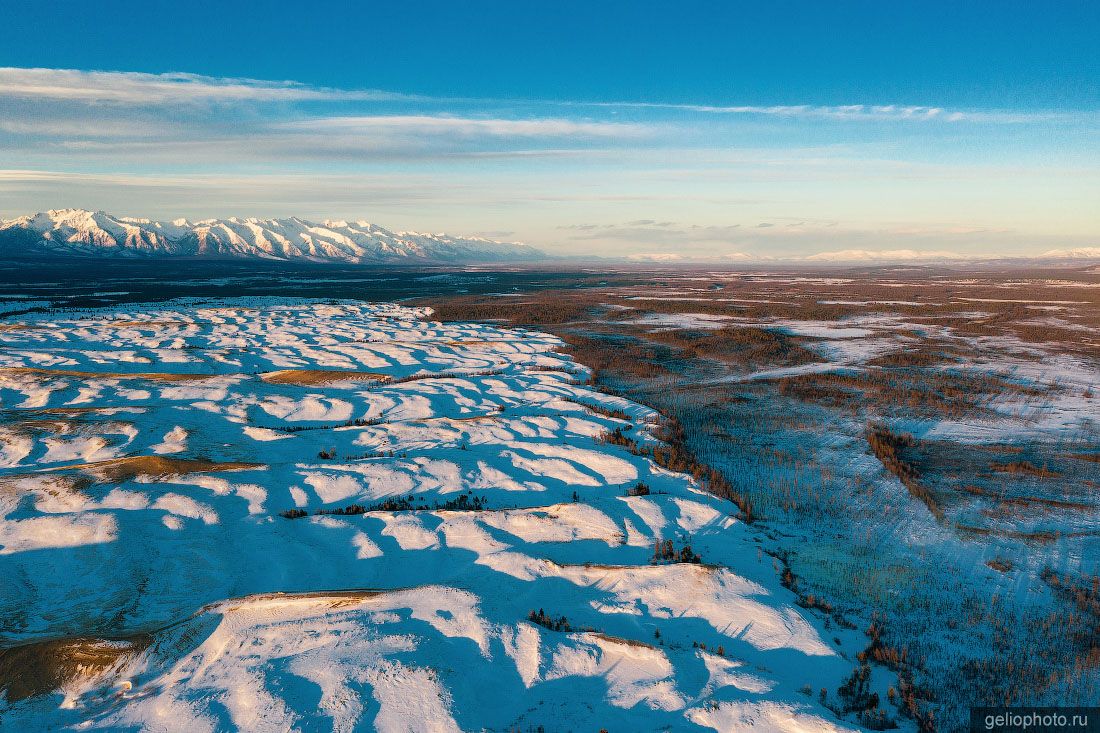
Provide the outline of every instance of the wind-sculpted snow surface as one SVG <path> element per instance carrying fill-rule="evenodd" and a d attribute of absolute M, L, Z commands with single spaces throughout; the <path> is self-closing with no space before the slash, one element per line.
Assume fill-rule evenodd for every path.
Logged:
<path fill-rule="evenodd" d="M 599 438 L 617 426 L 643 445 L 654 443 L 652 410 L 584 387 L 587 370 L 556 352 L 557 338 L 529 331 L 429 322 L 425 311 L 391 305 L 250 300 L 167 304 L 123 311 L 47 314 L 6 322 L 1 332 L 0 575 L 0 727 L 23 731 L 65 729 L 220 731 L 357 730 L 739 730 L 824 731 L 846 729 L 817 699 L 817 689 L 834 689 L 852 668 L 816 619 L 797 608 L 729 503 L 703 493 L 691 480 Z M 704 563 L 653 564 L 654 543 L 690 544 Z"/>

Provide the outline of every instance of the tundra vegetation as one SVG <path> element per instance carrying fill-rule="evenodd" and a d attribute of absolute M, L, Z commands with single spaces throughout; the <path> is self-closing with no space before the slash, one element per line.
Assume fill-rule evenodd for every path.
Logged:
<path fill-rule="evenodd" d="M 483 319 L 538 328 L 561 336 L 576 359 L 595 368 L 589 380 L 595 387 L 649 404 L 663 413 L 669 464 L 693 474 L 751 518 L 786 585 L 835 625 L 859 623 L 869 639 L 860 666 L 839 690 L 823 691 L 830 707 L 856 713 L 867 728 L 890 727 L 892 718 L 908 719 L 924 730 L 952 730 L 965 724 L 970 705 L 1087 704 L 1100 698 L 1100 640 L 1095 588 L 1100 584 L 1100 488 L 1094 467 L 1100 456 L 1100 402 L 1092 385 L 1100 381 L 1100 273 L 1085 270 L 984 272 L 886 268 L 872 271 L 622 273 L 582 288 L 530 291 L 519 297 L 464 295 L 427 300 L 441 319 Z M 885 695 L 872 688 L 875 668 L 895 676 Z M 615 428 L 602 439 L 635 451 L 629 434 Z"/>

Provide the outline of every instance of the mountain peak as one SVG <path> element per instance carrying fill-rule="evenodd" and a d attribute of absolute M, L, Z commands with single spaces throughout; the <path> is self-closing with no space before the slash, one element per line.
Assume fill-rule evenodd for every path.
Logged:
<path fill-rule="evenodd" d="M 318 223 L 296 217 L 272 219 L 230 217 L 192 221 L 182 218 L 164 221 L 133 217 L 120 217 L 101 211 L 66 208 L 0 221 L 0 257 L 50 257 L 70 255 L 114 257 L 238 259 L 260 258 L 270 260 L 395 264 L 465 263 L 540 259 L 544 254 L 526 245 L 471 237 L 391 231 L 365 221 L 327 220 Z"/>

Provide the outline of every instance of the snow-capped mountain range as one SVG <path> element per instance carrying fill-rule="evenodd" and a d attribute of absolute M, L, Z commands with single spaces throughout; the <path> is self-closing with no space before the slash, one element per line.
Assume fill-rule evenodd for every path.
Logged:
<path fill-rule="evenodd" d="M 221 259 L 232 258 L 327 262 L 400 263 L 530 261 L 546 256 L 531 246 L 473 237 L 391 231 L 365 221 L 332 221 L 314 222 L 296 218 L 275 219 L 235 218 L 194 221 L 183 219 L 163 221 L 116 216 L 99 211 L 66 208 L 0 221 L 0 257 L 52 256 L 61 255 L 92 257 L 158 258 L 167 257 Z"/>

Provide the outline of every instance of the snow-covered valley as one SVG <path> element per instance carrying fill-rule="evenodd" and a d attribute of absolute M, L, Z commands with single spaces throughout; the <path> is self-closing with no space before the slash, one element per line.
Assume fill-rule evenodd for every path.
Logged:
<path fill-rule="evenodd" d="M 828 618 L 798 606 L 751 527 L 738 520 L 736 505 L 707 494 L 690 477 L 662 469 L 645 453 L 605 439 L 616 428 L 639 446 L 655 446 L 656 412 L 586 386 L 587 369 L 558 352 L 558 338 L 534 331 L 431 321 L 429 311 L 393 305 L 253 298 L 27 314 L 0 326 L 0 572 L 6 581 L 0 589 L 0 726 L 17 730 L 578 730 L 737 730 L 824 731 L 854 728 L 827 708 L 867 641 L 859 631 L 828 627 Z"/>

